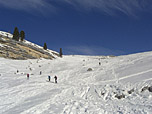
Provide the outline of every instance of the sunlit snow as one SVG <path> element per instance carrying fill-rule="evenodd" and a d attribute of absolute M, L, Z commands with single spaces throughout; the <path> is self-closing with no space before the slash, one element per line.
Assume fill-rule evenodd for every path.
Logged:
<path fill-rule="evenodd" d="M 8 59 L 0 58 L 0 113 L 3 114 L 152 114 L 152 93 L 147 90 L 141 90 L 145 87 L 149 86 L 148 87 L 152 86 L 152 52 L 148 52 L 144 53 L 115 57 L 91 56 L 63 56 L 63 58 L 57 58 L 53 60 L 40 59 L 30 60 L 12 60 Z M 54 83 L 54 78 L 55 74 L 58 78 L 58 84 Z M 48 81 L 48 75 L 52 76 L 51 77 L 51 82 Z M 124 97 L 120 99 L 116 98 L 120 95 L 123 95 Z M 27 78 L 27 73 L 30 73 L 29 80 Z M 86 71 L 91 67 L 92 71 Z M 40 76 L 40 71 L 43 73 Z M 98 65 L 100 61 L 101 65 Z M 19 71 L 17 74 L 17 70 Z"/>

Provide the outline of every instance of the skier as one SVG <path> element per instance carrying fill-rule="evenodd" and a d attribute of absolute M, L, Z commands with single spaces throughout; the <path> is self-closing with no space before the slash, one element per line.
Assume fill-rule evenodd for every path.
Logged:
<path fill-rule="evenodd" d="M 101 65 L 100 61 L 99 64 L 100 65 Z"/>
<path fill-rule="evenodd" d="M 55 78 L 55 83 L 57 83 L 57 76 L 53 77 Z"/>
<path fill-rule="evenodd" d="M 42 73 L 42 71 L 40 71 L 40 76 Z"/>
<path fill-rule="evenodd" d="M 27 74 L 27 79 L 29 79 L 29 74 Z"/>
<path fill-rule="evenodd" d="M 52 76 L 48 76 L 48 80 L 50 81 L 51 77 Z"/>

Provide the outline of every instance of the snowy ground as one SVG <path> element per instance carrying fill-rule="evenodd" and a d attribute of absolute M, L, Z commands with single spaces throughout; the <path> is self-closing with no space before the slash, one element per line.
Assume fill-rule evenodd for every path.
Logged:
<path fill-rule="evenodd" d="M 150 86 L 152 85 L 152 52 L 145 53 L 131 55 L 116 57 L 111 58 L 98 56 L 65 56 L 62 58 L 58 58 L 54 60 L 47 60 L 43 59 L 35 60 L 11 60 L 0 58 L 0 114 L 152 114 L 152 93 L 147 90 L 141 92 L 143 87 Z M 56 74 L 58 77 L 58 84 L 54 84 L 54 77 Z M 51 74 L 51 82 L 48 82 L 47 76 Z M 30 77 L 27 81 L 26 74 L 30 72 Z M 115 96 L 121 96 L 122 94 L 125 98 L 119 99 Z M 93 71 L 87 71 L 89 67 Z M 127 93 L 132 90 L 131 94 Z M 42 75 L 40 75 L 40 71 L 42 71 Z M 101 65 L 98 64 L 101 62 Z M 17 70 L 19 71 L 17 74 Z"/>
<path fill-rule="evenodd" d="M 14 37 L 13 36 L 12 34 L 8 32 L 0 31 L 0 36 L 4 36 L 10 38 Z"/>

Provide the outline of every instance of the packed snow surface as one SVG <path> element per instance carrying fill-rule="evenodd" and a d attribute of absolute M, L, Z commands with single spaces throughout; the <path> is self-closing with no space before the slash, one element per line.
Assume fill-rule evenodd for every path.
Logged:
<path fill-rule="evenodd" d="M 148 52 L 144 53 L 115 57 L 89 56 L 63 56 L 63 58 L 59 58 L 52 60 L 38 59 L 40 60 L 12 60 L 8 59 L 0 58 L 0 114 L 152 114 L 152 92 L 145 88 L 152 86 L 152 52 Z M 54 83 L 54 78 L 55 74 L 58 78 L 58 84 Z M 48 81 L 48 75 L 52 76 L 51 77 L 51 82 Z M 26 76 L 28 72 L 30 75 L 28 80 Z M 101 65 L 98 65 L 100 61 Z M 40 75 L 40 71 L 43 73 Z M 89 67 L 91 69 L 88 71 Z"/>

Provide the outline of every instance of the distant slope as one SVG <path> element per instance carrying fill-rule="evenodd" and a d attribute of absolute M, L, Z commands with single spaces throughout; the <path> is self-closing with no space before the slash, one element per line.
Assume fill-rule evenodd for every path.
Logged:
<path fill-rule="evenodd" d="M 18 41 L 16 41 L 12 40 L 13 35 L 9 33 L 1 31 L 0 32 L 0 56 L 2 57 L 14 59 L 35 59 L 39 58 L 52 59 L 57 57 L 60 55 L 56 52 L 54 51 L 47 49 L 49 50 L 44 50 L 43 47 L 37 45 L 26 40 L 22 41 L 24 42 Z"/>

